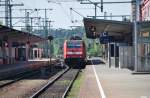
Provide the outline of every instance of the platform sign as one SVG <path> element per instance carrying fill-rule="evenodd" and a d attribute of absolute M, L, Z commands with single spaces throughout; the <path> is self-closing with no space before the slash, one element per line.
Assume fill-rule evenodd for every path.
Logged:
<path fill-rule="evenodd" d="M 108 33 L 107 32 L 103 32 L 103 34 L 102 32 L 99 38 L 101 44 L 105 44 L 109 43 L 113 41 L 113 37 L 108 35 Z"/>
<path fill-rule="evenodd" d="M 108 36 L 108 32 L 104 32 L 99 36 L 104 37 Z"/>

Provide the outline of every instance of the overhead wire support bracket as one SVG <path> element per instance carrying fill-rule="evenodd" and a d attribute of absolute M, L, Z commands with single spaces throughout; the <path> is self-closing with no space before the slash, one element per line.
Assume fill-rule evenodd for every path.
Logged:
<path fill-rule="evenodd" d="M 97 7 L 98 7 L 102 10 L 100 11 L 103 12 L 103 0 L 100 1 L 102 2 L 93 2 L 90 0 L 85 0 L 89 2 L 87 3 L 83 3 L 84 0 L 81 0 L 80 4 L 93 4 L 95 8 L 95 17 L 94 17 L 96 20 L 97 12 Z M 97 6 L 99 5 L 97 4 L 101 4 L 101 6 Z"/>
<path fill-rule="evenodd" d="M 24 6 L 24 4 L 22 3 L 20 4 L 11 4 L 8 6 Z M 0 4 L 0 6 L 5 6 L 7 4 Z"/>
<path fill-rule="evenodd" d="M 0 6 L 5 6 L 5 25 L 11 28 L 12 28 L 12 17 L 11 19 L 12 15 L 12 7 L 15 6 L 24 6 L 24 4 L 23 3 L 19 4 L 11 4 L 11 1 L 9 0 L 5 0 L 5 4 L 0 4 Z"/>
<path fill-rule="evenodd" d="M 93 2 L 90 0 L 85 0 L 89 2 L 83 3 L 84 0 L 81 0 L 80 4 L 93 4 L 98 7 L 101 8 L 101 7 L 97 5 L 101 3 L 102 2 Z"/>
<path fill-rule="evenodd" d="M 111 16 L 96 16 L 99 17 L 130 17 L 132 15 L 113 15 Z M 96 17 L 94 16 L 86 16 L 89 17 Z"/>
<path fill-rule="evenodd" d="M 95 3 L 99 4 L 103 3 L 104 4 L 116 4 L 129 3 L 134 3 L 136 1 L 119 1 L 107 2 L 93 2 L 89 0 L 81 0 L 81 2 L 79 3 L 84 4 L 95 4 Z M 87 2 L 88 1 L 90 2 Z"/>

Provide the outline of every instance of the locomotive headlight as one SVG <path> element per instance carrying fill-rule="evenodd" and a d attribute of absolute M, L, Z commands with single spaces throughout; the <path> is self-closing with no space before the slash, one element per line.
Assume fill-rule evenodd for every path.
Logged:
<path fill-rule="evenodd" d="M 67 52 L 67 54 L 82 54 L 82 52 Z"/>

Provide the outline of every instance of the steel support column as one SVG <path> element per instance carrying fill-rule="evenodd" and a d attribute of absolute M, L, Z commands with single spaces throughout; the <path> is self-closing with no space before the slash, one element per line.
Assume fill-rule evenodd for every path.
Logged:
<path fill-rule="evenodd" d="M 114 43 L 114 62 L 115 68 L 117 66 L 116 63 L 116 43 Z"/>
<path fill-rule="evenodd" d="M 28 61 L 29 57 L 29 44 L 27 42 L 26 47 L 26 61 Z"/>
<path fill-rule="evenodd" d="M 139 12 L 139 10 L 140 0 L 136 0 L 136 2 L 135 7 L 136 5 L 135 12 L 135 19 L 133 20 L 134 26 L 134 46 L 135 56 L 135 60 L 134 65 L 135 63 L 134 71 L 137 71 L 135 72 L 139 71 L 138 66 L 138 40 L 137 42 L 138 38 L 138 26 L 137 21 L 139 21 L 139 15 L 140 17 Z"/>
<path fill-rule="evenodd" d="M 111 67 L 111 47 L 109 42 L 108 45 L 108 67 Z"/>
<path fill-rule="evenodd" d="M 94 3 L 95 9 L 95 14 L 94 19 L 98 18 L 97 17 L 97 3 Z"/>
<path fill-rule="evenodd" d="M 12 42 L 10 41 L 8 41 L 8 50 L 9 60 L 9 64 L 13 63 L 12 62 Z"/>

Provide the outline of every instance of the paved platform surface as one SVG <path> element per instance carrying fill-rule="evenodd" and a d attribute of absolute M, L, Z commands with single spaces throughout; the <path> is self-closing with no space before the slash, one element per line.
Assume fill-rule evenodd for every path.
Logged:
<path fill-rule="evenodd" d="M 98 64 L 94 65 L 88 65 L 84 73 L 85 79 L 80 91 L 79 98 L 150 98 L 150 74 L 138 74 L 133 75 L 131 71 L 127 69 L 109 68 L 104 64 Z M 94 73 L 94 68 L 96 73 L 98 81 L 96 81 L 96 79 L 93 73 Z M 100 85 L 98 87 L 98 84 L 102 84 Z"/>
<path fill-rule="evenodd" d="M 133 75 L 131 74 L 132 72 L 126 69 L 121 69 L 111 68 L 106 67 L 106 65 L 95 65 L 95 68 L 102 86 L 105 94 L 107 98 L 150 98 L 150 74 Z"/>
<path fill-rule="evenodd" d="M 83 79 L 84 77 L 83 82 L 81 86 L 80 92 L 78 98 L 100 98 L 100 95 L 99 90 L 97 85 L 95 76 L 91 65 L 85 67 L 87 68 L 85 69 L 83 75 L 84 73 L 84 75 Z"/>

